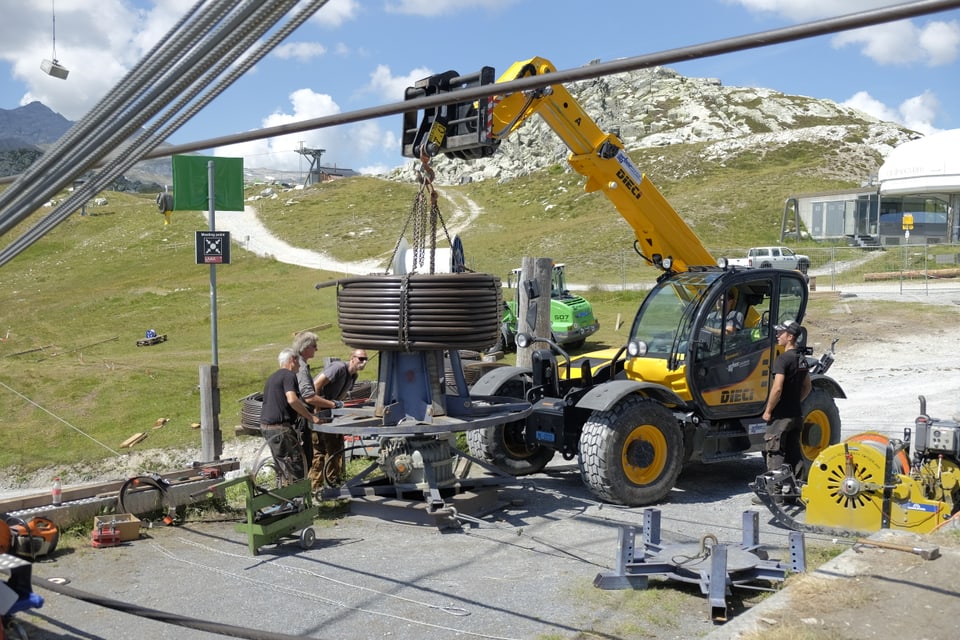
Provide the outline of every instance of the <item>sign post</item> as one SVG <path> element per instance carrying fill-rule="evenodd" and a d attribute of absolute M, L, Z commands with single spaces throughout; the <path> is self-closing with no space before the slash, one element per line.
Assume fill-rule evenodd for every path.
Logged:
<path fill-rule="evenodd" d="M 207 205 L 209 231 L 196 231 L 195 240 L 196 262 L 209 265 L 211 338 L 211 364 L 200 366 L 201 424 L 201 441 L 204 460 L 218 460 L 222 452 L 222 439 L 218 418 L 220 409 L 219 386 L 217 296 L 216 265 L 230 263 L 230 233 L 216 231 L 215 213 L 218 206 L 223 210 L 243 210 L 242 158 L 226 158 L 210 159 L 199 156 L 173 156 L 174 193 L 172 210 L 198 210 Z M 220 178 L 220 197 L 217 193 L 218 174 Z"/>

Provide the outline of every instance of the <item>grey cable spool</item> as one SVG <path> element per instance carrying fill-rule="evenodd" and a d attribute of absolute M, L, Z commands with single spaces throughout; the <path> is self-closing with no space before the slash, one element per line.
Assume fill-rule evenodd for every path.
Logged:
<path fill-rule="evenodd" d="M 482 351 L 496 342 L 500 326 L 502 297 L 500 279 L 489 274 L 466 273 L 414 274 L 396 276 L 369 276 L 340 280 L 337 297 L 338 317 L 344 343 L 354 348 L 388 351 L 419 351 L 443 349 Z"/>

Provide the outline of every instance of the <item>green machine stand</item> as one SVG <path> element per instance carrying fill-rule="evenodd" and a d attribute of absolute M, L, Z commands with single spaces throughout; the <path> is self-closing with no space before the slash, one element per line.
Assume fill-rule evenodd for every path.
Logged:
<path fill-rule="evenodd" d="M 311 526 L 317 514 L 316 509 L 312 506 L 311 483 L 310 479 L 306 478 L 281 488 L 267 490 L 254 484 L 253 479 L 249 474 L 211 486 L 208 490 L 227 487 L 243 483 L 247 491 L 246 504 L 246 522 L 236 524 L 236 531 L 247 534 L 250 553 L 257 556 L 261 546 L 275 543 L 282 538 L 292 536 L 298 529 L 300 546 L 304 549 L 311 549 L 315 541 L 315 532 Z"/>

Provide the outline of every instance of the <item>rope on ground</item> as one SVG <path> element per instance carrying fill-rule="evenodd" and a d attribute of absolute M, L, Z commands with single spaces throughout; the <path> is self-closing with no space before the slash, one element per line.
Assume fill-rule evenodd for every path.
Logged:
<path fill-rule="evenodd" d="M 306 599 L 317 601 L 333 606 L 426 627 L 450 632 L 458 635 L 475 637 L 490 640 L 519 640 L 511 637 L 498 636 L 445 626 L 411 618 L 349 605 L 343 602 L 324 597 L 312 592 L 305 591 L 250 578 L 244 575 L 232 573 L 221 568 L 192 561 L 177 556 L 158 544 L 153 544 L 158 550 L 169 558 L 177 562 L 227 576 L 236 581 L 241 581 L 253 584 L 266 589 L 271 589 Z M 180 540 L 186 543 L 227 556 L 241 558 L 247 557 L 218 550 L 185 540 Z M 268 562 L 268 566 L 277 566 L 285 570 L 295 570 L 289 567 Z M 420 603 L 441 610 L 447 610 L 442 607 Z M 348 583 L 341 583 L 354 588 L 362 588 Z M 376 592 L 382 595 L 389 595 L 382 592 Z"/>
<path fill-rule="evenodd" d="M 0 385 L 27 402 L 84 436 L 90 439 L 117 456 L 121 456 L 122 454 L 75 426 L 50 411 L 33 400 L 0 381 Z"/>
<path fill-rule="evenodd" d="M 61 595 L 132 615 L 174 625 L 232 637 L 254 640 L 297 640 L 305 637 L 252 629 L 207 621 L 131 604 L 97 595 L 48 580 L 34 581 L 34 586 L 45 588 Z"/>

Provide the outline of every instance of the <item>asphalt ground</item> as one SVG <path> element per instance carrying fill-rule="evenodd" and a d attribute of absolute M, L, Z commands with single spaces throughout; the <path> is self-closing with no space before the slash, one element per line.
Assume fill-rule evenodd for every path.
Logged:
<path fill-rule="evenodd" d="M 114 547 L 61 549 L 33 567 L 34 590 L 46 599 L 42 608 L 16 614 L 31 640 L 252 637 L 368 638 L 413 637 L 428 640 L 454 638 L 700 638 L 720 628 L 698 586 L 653 578 L 647 595 L 631 595 L 628 590 L 600 590 L 593 583 L 598 574 L 615 569 L 622 526 L 643 527 L 645 510 L 620 508 L 596 502 L 582 484 L 575 464 L 559 461 L 524 482 L 495 489 L 503 507 L 455 529 L 409 524 L 363 515 L 348 515 L 325 527 L 317 522 L 315 545 L 306 551 L 295 536 L 261 547 L 257 556 L 250 554 L 246 533 L 235 528 L 243 520 L 195 521 L 144 530 L 140 539 Z M 744 462 L 690 467 L 660 510 L 663 544 L 686 547 L 710 533 L 722 544 L 739 545 L 744 511 L 753 509 L 747 484 L 763 471 L 760 456 Z M 760 512 L 760 544 L 774 558 L 787 556 L 787 531 L 769 524 L 769 514 Z M 207 631 L 159 621 L 171 614 L 223 626 Z M 45 586 L 54 577 L 90 601 L 68 596 Z M 730 600 L 729 617 L 750 614 L 739 598 Z"/>

